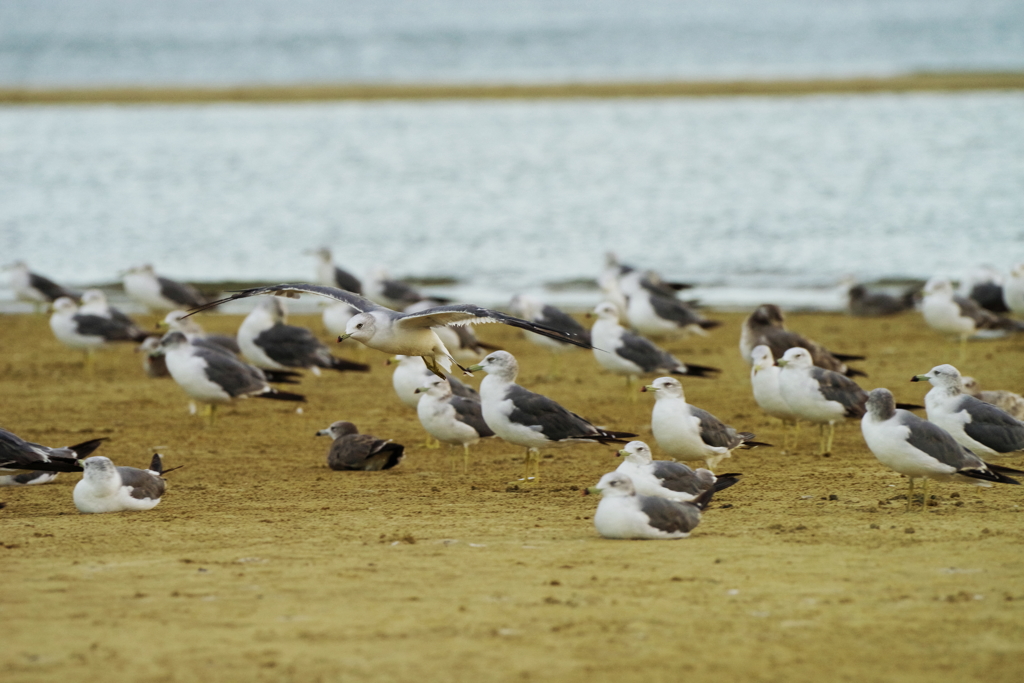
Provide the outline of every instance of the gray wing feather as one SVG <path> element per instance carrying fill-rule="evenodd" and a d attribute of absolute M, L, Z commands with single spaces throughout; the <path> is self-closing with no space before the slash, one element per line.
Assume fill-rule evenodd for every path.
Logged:
<path fill-rule="evenodd" d="M 221 351 L 213 350 L 203 347 L 194 347 L 193 354 L 198 356 L 206 362 L 205 374 L 209 380 L 219 385 L 232 397 L 256 393 L 268 387 L 259 370 Z"/>
<path fill-rule="evenodd" d="M 558 441 L 571 437 L 578 437 L 589 434 L 597 434 L 598 430 L 583 418 L 569 411 L 554 401 L 542 395 L 531 392 L 518 385 L 511 385 L 506 394 L 506 398 L 512 400 L 513 409 L 509 417 L 511 421 L 531 427 L 540 427 L 541 433 L 551 441 Z"/>
<path fill-rule="evenodd" d="M 367 312 L 377 310 L 390 310 L 354 293 L 333 287 L 301 283 L 288 283 L 261 287 L 242 290 L 222 299 L 200 306 L 189 312 L 191 314 L 235 300 L 261 295 L 276 295 L 292 298 L 296 298 L 304 293 L 313 294 L 344 302 L 360 312 Z"/>
<path fill-rule="evenodd" d="M 918 417 L 903 409 L 897 409 L 897 413 L 900 424 L 909 428 L 909 433 L 907 441 L 910 445 L 926 453 L 937 460 L 958 470 L 965 469 L 984 468 L 985 464 L 980 458 L 956 442 L 950 434 L 933 423 Z"/>
<path fill-rule="evenodd" d="M 703 410 L 690 406 L 691 414 L 700 420 L 700 434 L 703 441 L 710 446 L 732 449 L 740 445 L 743 440 L 739 436 L 737 430 L 721 422 L 718 418 Z"/>
<path fill-rule="evenodd" d="M 72 298 L 77 299 L 78 295 L 43 276 L 30 272 L 29 275 L 29 286 L 41 292 L 49 301 L 54 301 L 58 298 L 66 296 Z"/>
<path fill-rule="evenodd" d="M 160 477 L 155 475 L 148 471 L 130 467 L 118 466 L 117 470 L 121 477 L 123 485 L 132 487 L 131 497 L 142 500 L 147 499 L 154 500 L 162 496 L 166 488 L 166 482 Z"/>
<path fill-rule="evenodd" d="M 191 307 L 203 306 L 208 301 L 195 288 L 189 285 L 162 277 L 157 278 L 160 288 L 161 294 L 166 298 L 181 305 Z"/>
<path fill-rule="evenodd" d="M 494 432 L 491 430 L 483 419 L 481 405 L 479 401 L 465 398 L 453 395 L 449 401 L 455 410 L 455 416 L 457 420 L 466 424 L 471 427 L 477 432 L 479 436 L 485 438 L 490 436 L 494 436 Z"/>
<path fill-rule="evenodd" d="M 819 390 L 822 395 L 826 400 L 838 402 L 844 406 L 848 417 L 862 417 L 865 412 L 865 406 L 867 399 L 867 393 L 852 380 L 840 373 L 813 366 L 811 370 L 811 376 L 817 381 Z"/>
<path fill-rule="evenodd" d="M 1024 422 L 1019 421 L 997 407 L 968 395 L 963 395 L 959 405 L 960 409 L 967 410 L 972 420 L 964 425 L 964 432 L 973 439 L 1000 453 L 1007 453 L 1024 449 Z"/>
<path fill-rule="evenodd" d="M 659 479 L 664 487 L 670 490 L 694 495 L 708 488 L 714 482 L 706 483 L 690 468 L 684 464 L 672 461 L 653 461 L 651 471 L 654 476 Z"/>
<path fill-rule="evenodd" d="M 110 341 L 135 341 L 142 332 L 132 324 L 126 324 L 120 320 L 89 314 L 77 314 L 73 317 L 78 333 L 87 336 L 99 336 Z"/>
<path fill-rule="evenodd" d="M 556 307 L 549 305 L 544 305 L 541 312 L 540 316 L 534 319 L 535 322 L 545 325 L 551 328 L 572 334 L 589 342 L 590 338 L 590 332 L 574 318 Z"/>
<path fill-rule="evenodd" d="M 700 512 L 698 508 L 688 503 L 678 503 L 667 499 L 648 496 L 640 496 L 640 510 L 649 517 L 651 527 L 670 533 L 681 532 L 689 532 L 700 523 Z"/>
<path fill-rule="evenodd" d="M 636 364 L 645 372 L 668 371 L 680 367 L 681 363 L 652 342 L 641 336 L 624 330 L 621 336 L 621 346 L 613 351 L 623 358 Z"/>
<path fill-rule="evenodd" d="M 453 395 L 474 400 L 479 401 L 480 397 L 478 391 L 472 387 L 460 381 L 453 375 L 447 378 L 452 389 Z"/>
<path fill-rule="evenodd" d="M 271 359 L 288 367 L 308 367 L 312 365 L 323 367 L 330 367 L 329 349 L 306 328 L 279 323 L 255 336 L 254 342 L 264 350 Z"/>
<path fill-rule="evenodd" d="M 649 293 L 648 294 L 652 307 L 657 315 L 661 318 L 673 321 L 681 326 L 699 324 L 705 320 L 702 316 L 684 303 L 676 299 Z"/>

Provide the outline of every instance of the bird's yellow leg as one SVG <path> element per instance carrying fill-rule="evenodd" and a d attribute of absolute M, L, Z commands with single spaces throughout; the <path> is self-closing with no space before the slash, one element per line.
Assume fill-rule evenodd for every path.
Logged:
<path fill-rule="evenodd" d="M 914 477 L 908 477 L 909 481 L 909 484 L 907 496 L 907 503 L 905 512 L 909 512 L 911 507 L 911 502 L 913 497 L 914 485 Z"/>
<path fill-rule="evenodd" d="M 468 468 L 470 456 L 469 445 L 467 444 L 463 444 L 463 451 L 464 449 L 463 458 L 463 474 L 468 473 Z"/>

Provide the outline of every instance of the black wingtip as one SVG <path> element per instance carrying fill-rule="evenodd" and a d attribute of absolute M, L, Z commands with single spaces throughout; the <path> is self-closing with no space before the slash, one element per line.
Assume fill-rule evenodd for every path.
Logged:
<path fill-rule="evenodd" d="M 682 369 L 672 370 L 670 374 L 703 378 L 715 378 L 721 371 L 721 369 L 691 364 L 685 364 Z"/>

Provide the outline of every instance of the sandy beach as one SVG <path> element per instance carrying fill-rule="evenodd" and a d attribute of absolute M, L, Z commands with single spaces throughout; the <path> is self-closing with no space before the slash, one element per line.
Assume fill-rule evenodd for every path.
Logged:
<path fill-rule="evenodd" d="M 372 372 L 307 376 L 295 390 L 309 397 L 300 414 L 293 403 L 249 400 L 223 410 L 212 428 L 187 411 L 187 396 L 170 380 L 148 379 L 130 346 L 101 352 L 93 376 L 84 375 L 81 356 L 56 342 L 43 315 L 0 315 L 0 377 L 3 389 L 3 428 L 54 447 L 109 436 L 98 452 L 121 465 L 145 466 L 156 449 L 173 471 L 162 504 L 148 512 L 81 516 L 71 501 L 77 475 L 61 475 L 53 485 L 0 489 L 0 554 L 5 586 L 0 599 L 6 634 L 0 670 L 3 681 L 585 681 L 955 681 L 1016 682 L 1024 678 L 1024 487 L 932 486 L 928 511 L 904 513 L 906 480 L 880 465 L 867 449 L 856 422 L 839 426 L 832 457 L 816 456 L 817 428 L 803 427 L 797 445 L 739 452 L 720 469 L 743 473 L 741 483 L 719 494 L 690 538 L 676 541 L 608 541 L 597 536 L 590 519 L 598 501 L 579 493 L 617 465 L 612 446 L 580 445 L 546 453 L 537 485 L 510 484 L 521 473 L 521 449 L 493 439 L 476 446 L 469 474 L 453 471 L 454 451 L 426 449 L 419 421 L 394 395 L 383 353 L 339 347 L 335 353 L 372 363 Z M 989 388 L 1024 390 L 1024 338 L 973 342 L 966 362 L 958 364 L 958 349 L 925 326 L 918 313 L 887 319 L 855 319 L 839 314 L 792 314 L 788 325 L 837 351 L 865 355 L 863 388 L 890 387 L 900 401 L 921 403 L 928 386 L 908 380 L 940 363 L 952 362 Z M 510 328 L 487 326 L 478 335 L 515 353 L 521 365 L 520 383 L 611 429 L 637 432 L 661 456 L 650 435 L 650 395 L 628 395 L 623 378 L 603 372 L 588 351 L 567 353 L 552 370 L 552 357 Z M 782 444 L 783 427 L 757 409 L 737 344 L 743 313 L 708 313 L 725 324 L 708 335 L 667 344 L 681 359 L 723 369 L 719 379 L 683 379 L 689 401 L 769 443 Z M 313 433 L 340 418 L 406 445 L 407 460 L 395 470 L 376 473 L 337 473 L 326 468 L 327 440 Z M 235 332 L 238 316 L 206 315 L 200 321 L 210 331 Z M 309 326 L 327 339 L 317 316 L 296 316 L 292 322 Z M 1002 461 L 1021 468 L 1024 457 Z"/>

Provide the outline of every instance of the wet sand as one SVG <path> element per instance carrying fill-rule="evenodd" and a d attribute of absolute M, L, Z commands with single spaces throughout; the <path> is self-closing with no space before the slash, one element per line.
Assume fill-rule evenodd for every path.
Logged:
<path fill-rule="evenodd" d="M 372 373 L 307 377 L 297 390 L 310 398 L 300 415 L 291 404 L 249 399 L 223 411 L 212 428 L 187 412 L 185 396 L 172 381 L 147 379 L 130 347 L 101 352 L 94 376 L 83 375 L 80 356 L 55 342 L 43 315 L 0 315 L 0 385 L 3 389 L 3 426 L 28 439 L 59 446 L 108 435 L 99 453 L 125 465 L 145 466 L 156 448 L 175 471 L 161 505 L 149 512 L 80 516 L 71 501 L 74 474 L 46 486 L 0 489 L 0 555 L 5 587 L 0 597 L 5 633 L 0 675 L 5 682 L 102 680 L 173 681 L 646 680 L 841 681 L 1020 681 L 1024 675 L 1024 488 L 932 485 L 929 511 L 904 513 L 906 480 L 881 466 L 866 449 L 856 422 L 839 427 L 833 457 L 817 457 L 817 429 L 804 427 L 796 449 L 762 448 L 738 453 L 721 468 L 744 473 L 741 483 L 721 493 L 689 539 L 674 541 L 608 541 L 597 536 L 590 518 L 598 501 L 579 493 L 616 465 L 612 447 L 586 444 L 549 452 L 536 486 L 509 484 L 521 470 L 521 450 L 494 440 L 476 446 L 470 473 L 453 472 L 447 450 L 427 450 L 418 420 L 393 394 L 383 354 L 366 351 Z M 829 314 L 790 315 L 789 325 L 838 351 L 866 354 L 864 387 L 889 386 L 901 401 L 921 402 L 928 385 L 909 383 L 910 376 L 957 358 L 957 351 L 910 313 L 894 319 L 860 320 Z M 587 351 L 565 354 L 551 379 L 551 356 L 507 328 L 487 326 L 479 334 L 520 357 L 520 383 L 554 398 L 597 423 L 649 437 L 650 395 L 627 395 L 623 379 L 602 372 Z M 709 335 L 667 345 L 683 359 L 724 369 L 718 380 L 684 379 L 688 400 L 764 441 L 782 444 L 782 427 L 756 409 L 737 343 L 742 314 L 720 313 L 726 324 Z M 398 469 L 379 473 L 334 473 L 324 465 L 328 443 L 313 432 L 340 418 L 407 445 L 408 458 Z M 972 343 L 963 370 L 991 388 L 1024 389 L 1024 338 Z M 210 331 L 235 331 L 239 317 L 207 315 L 201 321 Z M 292 321 L 320 330 L 317 316 Z"/>

